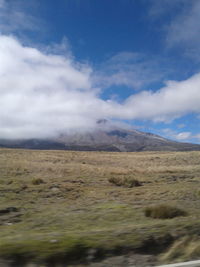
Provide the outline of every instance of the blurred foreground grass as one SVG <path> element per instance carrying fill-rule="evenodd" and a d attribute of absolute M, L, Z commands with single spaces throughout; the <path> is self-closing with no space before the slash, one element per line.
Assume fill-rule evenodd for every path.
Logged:
<path fill-rule="evenodd" d="M 0 258 L 10 260 L 18 266 L 22 266 L 28 262 L 32 262 L 54 266 L 61 263 L 82 264 L 110 255 L 132 253 L 156 255 L 158 262 L 165 262 L 195 259 L 200 257 L 200 215 L 199 211 L 200 203 L 200 152 L 153 152 L 131 153 L 92 152 L 50 151 L 37 151 L 0 149 Z M 188 215 L 169 219 L 157 219 L 146 217 L 144 212 L 145 207 L 166 204 L 183 209 Z M 114 180 L 139 181 L 142 186 L 136 187 L 118 186 L 110 182 Z"/>

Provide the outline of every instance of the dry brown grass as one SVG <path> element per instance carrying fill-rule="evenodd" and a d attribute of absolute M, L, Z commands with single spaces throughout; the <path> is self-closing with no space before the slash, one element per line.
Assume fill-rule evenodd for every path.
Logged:
<path fill-rule="evenodd" d="M 1 229 L 0 238 L 0 255 L 13 255 L 16 251 L 24 251 L 28 253 L 36 248 L 41 241 L 45 243 L 43 251 L 37 250 L 37 254 L 42 259 L 54 255 L 55 248 L 63 253 L 70 245 L 75 249 L 77 244 L 91 248 L 102 247 L 109 250 L 124 246 L 139 251 L 148 245 L 153 248 L 151 241 L 152 236 L 158 247 L 160 237 L 170 235 L 175 241 L 182 236 L 194 235 L 198 237 L 200 233 L 200 215 L 199 211 L 200 201 L 199 187 L 200 183 L 200 152 L 152 152 L 130 153 L 55 151 L 37 151 L 0 149 L 0 210 L 10 207 L 16 207 L 20 212 L 1 215 L 0 224 Z M 175 218 L 168 220 L 155 219 L 144 216 L 144 207 L 166 204 L 175 207 L 182 207 L 188 213 L 188 217 Z M 127 186 L 113 186 L 109 181 L 113 179 L 124 181 L 130 179 L 140 181 L 143 186 L 135 187 Z M 32 180 L 39 181 L 40 179 L 44 182 L 35 185 Z M 57 240 L 52 246 L 48 245 L 51 240 Z M 45 256 L 45 245 L 49 254 Z M 197 252 L 195 257 L 200 257 L 200 253 Z"/>
<path fill-rule="evenodd" d="M 165 253 L 161 254 L 160 259 L 164 262 L 174 262 L 187 261 L 193 259 L 193 260 L 198 259 L 199 259 L 200 251 L 200 241 L 198 236 L 185 236 L 175 241 L 174 243 Z"/>

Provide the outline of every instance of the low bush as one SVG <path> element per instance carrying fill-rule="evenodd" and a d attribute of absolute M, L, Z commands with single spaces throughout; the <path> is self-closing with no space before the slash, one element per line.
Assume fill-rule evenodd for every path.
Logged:
<path fill-rule="evenodd" d="M 32 180 L 32 184 L 35 185 L 39 185 L 44 183 L 43 179 L 39 178 L 35 178 Z"/>
<path fill-rule="evenodd" d="M 158 205 L 156 206 L 146 207 L 144 211 L 146 217 L 148 217 L 160 219 L 169 219 L 180 216 L 187 216 L 187 212 L 183 210 L 176 207 L 174 207 L 167 205 Z"/>
<path fill-rule="evenodd" d="M 117 186 L 122 186 L 130 188 L 135 187 L 141 186 L 142 184 L 142 183 L 138 181 L 138 180 L 134 178 L 129 178 L 131 177 L 127 178 L 115 177 L 111 177 L 110 179 L 109 177 L 109 182 Z"/>

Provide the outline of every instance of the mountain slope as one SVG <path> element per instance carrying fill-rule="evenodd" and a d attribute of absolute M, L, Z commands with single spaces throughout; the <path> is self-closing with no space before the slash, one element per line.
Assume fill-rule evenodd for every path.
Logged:
<path fill-rule="evenodd" d="M 165 151 L 183 151 L 200 150 L 200 145 L 187 143 L 182 143 L 169 140 L 164 138 L 160 136 L 135 130 L 131 130 L 118 127 L 109 124 L 104 120 L 98 122 L 98 126 L 96 130 L 91 132 L 91 131 L 80 133 L 67 134 L 63 134 L 56 138 L 44 140 L 40 139 L 20 140 L 0 140 L 0 147 L 18 148 L 37 149 L 54 149 L 69 150 L 98 151 Z"/>
<path fill-rule="evenodd" d="M 106 130 L 97 130 L 93 133 L 89 133 L 70 135 L 66 135 L 61 137 L 57 139 L 58 142 L 64 144 L 68 149 L 81 150 L 95 150 L 118 151 L 175 151 L 200 150 L 200 145 L 186 143 L 182 143 L 173 141 L 163 138 L 160 136 L 149 133 L 145 133 L 140 131 L 133 130 L 129 130 L 118 128 Z"/>

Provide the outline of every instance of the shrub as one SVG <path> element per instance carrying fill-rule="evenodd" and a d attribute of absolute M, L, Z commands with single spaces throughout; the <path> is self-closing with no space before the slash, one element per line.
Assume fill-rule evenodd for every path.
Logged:
<path fill-rule="evenodd" d="M 156 205 L 158 206 L 146 207 L 144 211 L 146 217 L 148 217 L 160 219 L 168 219 L 173 218 L 179 216 L 187 216 L 187 212 L 183 210 L 176 207 L 174 207 L 167 205 Z"/>
<path fill-rule="evenodd" d="M 113 184 L 117 186 L 122 186 L 130 188 L 135 187 L 141 186 L 142 185 L 141 182 L 140 183 L 137 179 L 131 178 L 126 178 L 114 177 L 110 177 L 108 181 Z"/>
<path fill-rule="evenodd" d="M 32 184 L 35 185 L 39 185 L 44 183 L 43 179 L 39 178 L 35 178 L 32 180 Z"/>

